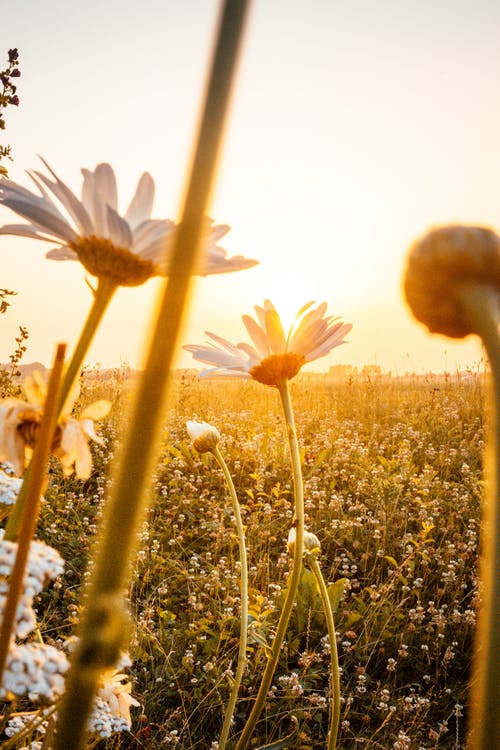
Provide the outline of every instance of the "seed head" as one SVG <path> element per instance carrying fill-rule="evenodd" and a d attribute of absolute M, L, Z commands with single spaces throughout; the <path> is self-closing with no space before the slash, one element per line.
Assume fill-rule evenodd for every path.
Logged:
<path fill-rule="evenodd" d="M 455 338 L 462 338 L 475 332 L 467 316 L 462 300 L 464 284 L 479 283 L 500 288 L 500 239 L 496 233 L 484 227 L 452 225 L 433 229 L 412 245 L 408 255 L 403 284 L 407 302 L 416 318 L 427 326 L 430 332 L 439 333 Z"/>

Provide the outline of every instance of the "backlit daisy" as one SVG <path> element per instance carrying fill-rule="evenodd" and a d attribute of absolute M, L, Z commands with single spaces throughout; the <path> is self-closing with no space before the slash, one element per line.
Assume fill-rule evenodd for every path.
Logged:
<path fill-rule="evenodd" d="M 206 332 L 212 343 L 205 345 L 190 345 L 183 347 L 192 353 L 195 360 L 214 366 L 202 374 L 210 376 L 235 376 L 253 379 L 267 385 L 277 385 L 284 380 L 292 379 L 305 364 L 327 355 L 334 348 L 344 343 L 344 339 L 353 326 L 330 316 L 324 317 L 328 306 L 324 302 L 314 309 L 310 309 L 314 302 L 309 302 L 300 309 L 292 326 L 286 337 L 277 311 L 269 300 L 265 300 L 263 307 L 255 306 L 258 322 L 246 314 L 242 318 L 254 346 L 242 342 L 236 345 L 212 333 Z"/>
<path fill-rule="evenodd" d="M 124 215 L 119 215 L 116 179 L 112 167 L 105 163 L 99 164 L 94 171 L 82 168 L 83 180 L 81 201 L 57 176 L 47 163 L 41 159 L 53 179 L 36 170 L 28 172 L 41 194 L 37 194 L 8 179 L 0 179 L 0 202 L 31 223 L 0 226 L 0 234 L 24 236 L 55 243 L 56 247 L 47 252 L 47 257 L 56 260 L 79 260 L 91 275 L 109 280 L 113 285 L 136 286 L 156 275 L 168 275 L 169 253 L 175 231 L 174 221 L 151 219 L 155 187 L 152 177 L 145 172 L 140 179 L 135 194 Z M 202 275 L 231 272 L 255 266 L 257 262 L 240 256 L 227 257 L 226 251 L 216 244 L 230 229 L 224 225 L 215 225 L 207 218 L 205 237 L 205 252 L 197 274 Z"/>

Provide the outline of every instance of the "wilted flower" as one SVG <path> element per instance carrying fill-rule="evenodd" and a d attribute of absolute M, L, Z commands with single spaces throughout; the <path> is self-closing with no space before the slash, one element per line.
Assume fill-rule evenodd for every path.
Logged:
<path fill-rule="evenodd" d="M 130 730 L 131 724 L 130 707 L 141 705 L 131 695 L 131 684 L 127 675 L 114 669 L 106 672 L 100 677 L 100 686 L 97 692 L 92 711 L 88 720 L 88 729 L 92 734 L 96 734 L 102 737 L 110 737 L 112 733 Z"/>
<path fill-rule="evenodd" d="M 219 441 L 220 437 L 220 433 L 216 428 L 205 422 L 201 422 L 190 420 L 186 421 L 186 428 L 196 450 L 201 453 L 206 452 L 211 452 L 215 448 Z"/>
<path fill-rule="evenodd" d="M 28 401 L 10 398 L 0 401 L 0 461 L 9 461 L 18 475 L 23 473 L 26 463 L 34 447 L 42 415 L 47 386 L 38 372 L 26 378 L 23 385 Z M 93 420 L 101 419 L 108 413 L 111 405 L 108 401 L 100 400 L 85 408 L 77 420 L 70 416 L 71 407 L 76 395 L 66 403 L 55 431 L 51 451 L 60 460 L 65 474 L 69 476 L 74 470 L 78 478 L 88 478 L 91 471 L 91 456 L 88 442 L 89 438 L 102 445 L 104 441 L 95 434 Z"/>
<path fill-rule="evenodd" d="M 345 324 L 337 318 L 325 317 L 327 306 L 324 302 L 312 311 L 308 309 L 315 303 L 309 302 L 300 309 L 286 339 L 279 316 L 270 300 L 265 300 L 263 307 L 255 306 L 258 322 L 246 314 L 242 318 L 254 346 L 244 343 L 234 345 L 225 339 L 212 333 L 206 333 L 216 344 L 200 345 L 190 345 L 183 347 L 193 354 L 194 359 L 215 366 L 202 374 L 233 376 L 252 378 L 266 385 L 276 385 L 283 380 L 293 378 L 305 363 L 310 362 L 327 355 L 335 347 L 345 343 L 344 338 L 352 328 L 352 324 Z"/>
<path fill-rule="evenodd" d="M 313 533 L 306 530 L 304 532 L 304 550 L 318 554 L 321 552 L 321 545 L 317 536 Z M 287 543 L 287 549 L 289 554 L 293 556 L 295 551 L 296 533 L 295 527 L 292 527 L 289 532 Z"/>
<path fill-rule="evenodd" d="M 175 230 L 174 221 L 151 219 L 155 187 L 152 177 L 145 172 L 140 179 L 135 194 L 123 217 L 118 212 L 117 186 L 114 171 L 108 163 L 99 164 L 94 171 L 81 169 L 84 177 L 81 201 L 42 159 L 53 180 L 35 169 L 28 173 L 40 191 L 38 195 L 8 179 L 0 180 L 0 202 L 31 223 L 8 225 L 0 228 L 0 234 L 19 235 L 56 243 L 57 247 L 47 252 L 47 257 L 56 260 L 79 260 L 89 273 L 99 278 L 107 278 L 113 285 L 135 286 L 143 283 L 152 276 L 169 274 L 169 251 Z M 201 275 L 230 272 L 251 267 L 258 262 L 240 256 L 226 258 L 226 251 L 216 245 L 218 240 L 230 230 L 226 225 L 213 226 L 211 220 L 207 220 L 205 256 L 197 273 Z M 61 212 L 54 198 L 65 211 Z"/>
<path fill-rule="evenodd" d="M 496 233 L 485 227 L 451 225 L 431 230 L 413 244 L 408 255 L 404 281 L 404 289 L 407 301 L 415 317 L 426 325 L 430 331 L 458 338 L 474 333 L 468 315 L 465 311 L 461 295 L 461 285 L 477 282 L 499 288 L 500 284 L 500 239 Z"/>

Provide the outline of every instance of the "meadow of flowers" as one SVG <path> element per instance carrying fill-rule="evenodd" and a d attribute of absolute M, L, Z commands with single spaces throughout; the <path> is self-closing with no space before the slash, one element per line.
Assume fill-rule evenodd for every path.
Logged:
<path fill-rule="evenodd" d="M 311 749 L 490 750 L 500 742 L 498 657 L 500 600 L 500 427 L 494 406 L 500 404 L 500 237 L 487 228 L 456 226 L 435 228 L 411 246 L 402 287 L 414 315 L 431 330 L 456 338 L 479 334 L 490 363 L 494 397 L 483 435 L 483 373 L 411 380 L 377 376 L 374 369 L 344 382 L 300 371 L 345 342 L 352 326 L 329 313 L 326 302 L 304 304 L 287 333 L 270 299 L 242 318 L 250 340 L 236 345 L 212 332 L 209 344 L 184 344 L 196 360 L 210 366 L 201 380 L 192 373 L 171 373 L 192 276 L 246 270 L 258 261 L 226 252 L 218 243 L 229 229 L 206 215 L 248 2 L 225 2 L 179 222 L 151 218 L 155 182 L 145 172 L 127 209 L 120 214 L 115 173 L 108 163 L 84 170 L 80 199 L 44 161 L 45 172 L 29 171 L 36 193 L 4 176 L 0 181 L 0 203 L 23 222 L 1 226 L 0 232 L 50 243 L 49 260 L 78 262 L 85 271 L 92 300 L 77 342 L 58 343 L 48 383 L 36 372 L 19 384 L 17 373 L 28 333 L 22 329 L 10 365 L 0 368 L 0 513 L 5 525 L 0 531 L 0 743 L 1 750 L 60 750 L 177 747 L 181 750 Z M 111 300 L 120 288 L 142 284 L 155 275 L 164 277 L 141 373 L 82 373 L 90 346 Z M 488 442 L 490 461 L 484 482 L 482 460 Z M 6 289 L 0 291 L 0 314 L 8 306 Z"/>
<path fill-rule="evenodd" d="M 483 443 L 483 381 L 477 376 L 407 380 L 358 378 L 344 383 L 305 375 L 292 382 L 305 488 L 306 525 L 321 541 L 321 564 L 334 601 L 341 676 L 340 748 L 401 749 L 465 747 L 469 673 L 478 600 L 477 567 Z M 244 381 L 204 381 L 186 373 L 176 377 L 154 482 L 154 503 L 142 527 L 139 552 L 129 592 L 134 624 L 131 635 L 132 693 L 141 706 L 132 708 L 132 730 L 102 743 L 102 747 L 169 747 L 210 749 L 216 745 L 236 663 L 240 610 L 238 548 L 230 500 L 220 471 L 211 455 L 195 452 L 185 429 L 186 419 L 205 419 L 220 430 L 220 446 L 234 480 L 246 529 L 250 577 L 249 610 L 255 637 L 249 636 L 248 662 L 236 709 L 233 731 L 240 732 L 267 657 L 265 648 L 276 625 L 289 565 L 286 542 L 293 514 L 289 457 L 275 389 Z M 94 471 L 86 481 L 64 477 L 55 463 L 41 516 L 39 537 L 57 548 L 67 564 L 53 587 L 39 594 L 36 606 L 45 644 L 55 645 L 71 634 L 78 619 L 87 562 L 101 515 L 102 499 L 130 391 L 128 379 L 104 379 L 95 374 L 85 377 L 80 399 L 87 404 L 105 397 L 114 401 L 111 413 L 99 426 L 106 445 L 93 445 Z M 257 747 L 291 735 L 287 747 L 324 748 L 328 724 L 329 684 L 329 646 L 319 594 L 309 571 L 304 570 L 280 662 L 251 746 Z"/>

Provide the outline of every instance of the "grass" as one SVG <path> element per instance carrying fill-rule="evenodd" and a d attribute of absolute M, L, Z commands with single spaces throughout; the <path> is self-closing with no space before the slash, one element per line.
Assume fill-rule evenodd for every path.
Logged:
<path fill-rule="evenodd" d="M 476 613 L 479 598 L 476 574 L 482 489 L 483 423 L 483 384 L 480 377 L 401 380 L 380 377 L 340 383 L 327 378 L 302 376 L 291 383 L 303 461 L 307 524 L 322 542 L 321 566 L 335 600 L 342 696 L 339 748 L 343 750 L 412 750 L 465 747 L 469 674 Z M 202 419 L 216 426 L 222 434 L 220 446 L 234 479 L 246 528 L 250 573 L 250 609 L 258 637 L 249 643 L 248 664 L 235 714 L 234 740 L 241 731 L 266 661 L 265 649 L 258 640 L 271 640 L 289 568 L 286 540 L 292 520 L 291 478 L 286 440 L 276 392 L 269 388 L 246 381 L 199 381 L 188 374 L 176 379 L 165 424 L 163 449 L 153 481 L 154 503 L 143 526 L 129 592 L 132 620 L 133 694 L 141 701 L 142 709 L 133 709 L 133 733 L 101 742 L 100 748 L 169 748 L 211 750 L 219 735 L 238 650 L 239 611 L 238 552 L 230 502 L 221 473 L 211 456 L 192 451 L 185 428 L 186 419 Z M 94 446 L 94 475 L 86 482 L 62 478 L 55 463 L 42 512 L 39 536 L 57 548 L 67 562 L 62 580 L 42 594 L 38 607 L 44 640 L 55 644 L 72 632 L 77 622 L 86 567 L 99 521 L 109 468 L 125 419 L 129 390 L 128 379 L 103 380 L 94 374 L 85 378 L 82 399 L 90 401 L 111 395 L 115 400 L 113 412 L 101 429 L 107 447 Z M 324 747 L 328 723 L 328 687 L 329 647 L 320 598 L 310 573 L 305 571 L 277 674 L 252 744 L 255 748 L 293 733 L 289 746 L 304 750 Z"/>

